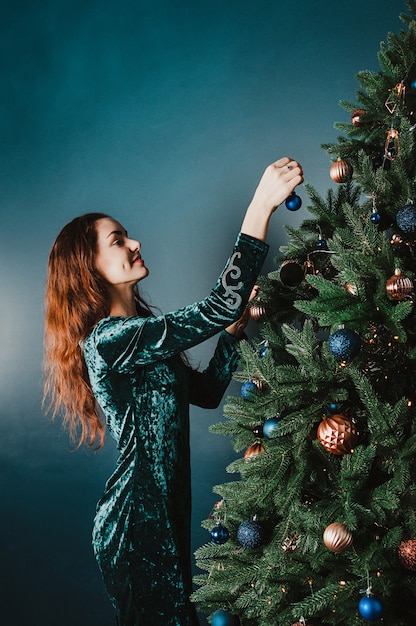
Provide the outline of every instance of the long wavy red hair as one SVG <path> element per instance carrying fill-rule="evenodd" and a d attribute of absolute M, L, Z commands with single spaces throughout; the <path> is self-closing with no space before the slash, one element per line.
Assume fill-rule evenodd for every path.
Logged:
<path fill-rule="evenodd" d="M 80 344 L 91 331 L 98 321 L 110 314 L 110 300 L 105 281 L 95 267 L 95 258 L 97 247 L 96 221 L 109 216 L 102 213 L 88 213 L 72 220 L 61 230 L 52 247 L 49 257 L 45 299 L 44 370 L 45 377 L 44 396 L 44 406 L 55 418 L 58 413 L 62 414 L 64 425 L 68 427 L 72 440 L 78 440 L 78 446 L 84 444 L 102 446 L 104 441 L 105 427 L 92 391 Z M 136 291 L 138 313 L 145 316 L 151 315 L 149 308 Z"/>

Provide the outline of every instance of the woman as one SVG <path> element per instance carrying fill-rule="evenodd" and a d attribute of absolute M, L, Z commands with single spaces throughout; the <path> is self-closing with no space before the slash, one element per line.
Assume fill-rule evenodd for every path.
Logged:
<path fill-rule="evenodd" d="M 164 626 L 194 626 L 198 623 L 195 610 L 189 599 L 191 590 L 190 531 L 189 403 L 211 408 L 218 405 L 235 369 L 237 360 L 235 345 L 247 321 L 244 311 L 268 248 L 265 242 L 270 218 L 275 209 L 303 180 L 301 168 L 297 162 L 285 157 L 267 167 L 248 208 L 232 254 L 210 295 L 202 301 L 166 315 L 154 316 L 138 294 L 137 284 L 149 274 L 141 255 L 139 242 L 130 238 L 122 225 L 104 214 L 92 213 L 75 219 L 64 227 L 54 243 L 49 259 L 46 299 L 45 350 L 46 376 L 45 395 L 49 395 L 54 416 L 61 409 L 73 436 L 79 431 L 79 442 L 102 445 L 104 438 L 104 421 L 118 445 L 119 456 L 116 468 L 97 507 L 93 533 L 93 547 L 120 626 L 139 626 L 160 624 Z M 208 368 L 202 373 L 191 369 L 181 353 L 220 332 L 217 348 Z"/>

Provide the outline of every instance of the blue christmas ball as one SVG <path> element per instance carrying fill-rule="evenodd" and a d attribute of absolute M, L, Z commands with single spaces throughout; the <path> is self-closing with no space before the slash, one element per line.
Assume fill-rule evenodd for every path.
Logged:
<path fill-rule="evenodd" d="M 249 548 L 254 549 L 260 547 L 263 542 L 264 538 L 264 533 L 263 528 L 260 523 L 254 520 L 247 520 L 241 523 L 237 531 L 237 538 L 240 544 L 245 548 Z"/>
<path fill-rule="evenodd" d="M 293 192 L 292 192 L 285 202 L 286 208 L 291 211 L 296 211 L 300 209 L 302 205 L 302 201 L 300 197 L 298 196 Z"/>
<path fill-rule="evenodd" d="M 229 538 L 229 531 L 225 527 L 220 524 L 216 525 L 211 531 L 211 539 L 213 543 L 220 545 L 224 544 Z"/>
<path fill-rule="evenodd" d="M 245 381 L 242 385 L 240 391 L 241 396 L 246 399 L 250 399 L 257 394 L 258 390 L 257 386 L 256 385 L 253 381 Z"/>
<path fill-rule="evenodd" d="M 339 413 L 340 409 L 340 408 L 338 404 L 334 402 L 332 402 L 328 405 L 328 409 L 329 413 L 334 414 Z"/>
<path fill-rule="evenodd" d="M 264 357 L 265 357 L 269 346 L 265 345 L 261 347 L 259 351 L 259 356 L 263 358 Z"/>
<path fill-rule="evenodd" d="M 317 242 L 316 241 L 315 248 L 318 250 L 328 250 L 328 248 L 327 243 L 325 239 L 320 238 Z"/>
<path fill-rule="evenodd" d="M 416 204 L 410 203 L 401 208 L 397 213 L 396 218 L 396 222 L 398 226 L 404 233 L 411 234 L 416 231 Z"/>
<path fill-rule="evenodd" d="M 362 617 L 368 621 L 373 621 L 378 620 L 381 616 L 383 612 L 383 606 L 379 600 L 371 596 L 364 596 L 360 601 L 358 607 L 359 612 Z"/>
<path fill-rule="evenodd" d="M 278 435 L 278 429 L 279 421 L 277 417 L 273 417 L 266 420 L 263 425 L 263 436 L 267 439 L 273 439 L 277 437 Z"/>
<path fill-rule="evenodd" d="M 237 618 L 233 615 L 222 609 L 218 609 L 213 615 L 211 624 L 214 626 L 236 626 L 238 623 Z"/>
<path fill-rule="evenodd" d="M 346 361 L 350 360 L 356 356 L 360 350 L 361 346 L 361 338 L 356 332 L 348 329 L 340 329 L 332 334 L 329 338 L 329 347 L 330 351 L 337 360 L 342 361 L 346 360 Z"/>
<path fill-rule="evenodd" d="M 380 213 L 376 212 L 373 212 L 370 217 L 370 221 L 374 224 L 379 224 L 381 221 L 381 217 Z"/>

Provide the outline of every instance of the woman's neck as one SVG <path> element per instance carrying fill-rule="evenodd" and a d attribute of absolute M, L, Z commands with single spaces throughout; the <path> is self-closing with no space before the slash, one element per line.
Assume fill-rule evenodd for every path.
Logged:
<path fill-rule="evenodd" d="M 137 311 L 136 307 L 126 307 L 118 305 L 113 305 L 110 311 L 110 316 L 115 317 L 131 317 L 137 315 Z"/>
<path fill-rule="evenodd" d="M 121 317 L 129 317 L 137 315 L 136 301 L 135 299 L 133 289 L 126 292 L 119 291 L 119 290 L 114 289 L 110 290 L 111 300 L 110 316 Z"/>

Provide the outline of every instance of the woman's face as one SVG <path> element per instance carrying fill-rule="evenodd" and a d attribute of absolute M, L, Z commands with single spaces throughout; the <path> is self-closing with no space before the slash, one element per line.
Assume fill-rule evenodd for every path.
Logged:
<path fill-rule="evenodd" d="M 101 218 L 95 223 L 97 236 L 97 250 L 95 260 L 96 268 L 107 282 L 115 287 L 120 287 L 129 285 L 133 285 L 147 276 L 149 272 L 142 259 L 140 253 L 141 244 L 137 241 L 129 238 L 126 231 L 119 222 L 110 218 Z"/>

